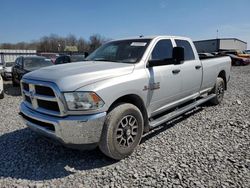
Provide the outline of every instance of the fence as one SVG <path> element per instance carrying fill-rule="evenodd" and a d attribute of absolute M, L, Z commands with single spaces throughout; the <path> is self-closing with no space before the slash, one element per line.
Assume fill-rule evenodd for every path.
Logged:
<path fill-rule="evenodd" d="M 32 56 L 37 54 L 36 50 L 14 50 L 4 49 L 0 49 L 0 65 L 3 65 L 7 62 L 13 62 L 15 61 L 17 57 L 22 56 Z"/>

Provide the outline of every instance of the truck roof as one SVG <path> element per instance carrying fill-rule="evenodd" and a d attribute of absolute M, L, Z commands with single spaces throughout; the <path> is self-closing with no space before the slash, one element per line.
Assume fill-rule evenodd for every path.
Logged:
<path fill-rule="evenodd" d="M 173 38 L 184 39 L 186 40 L 191 38 L 179 36 L 163 35 L 156 35 L 146 36 L 140 35 L 142 36 L 137 36 L 131 37 L 121 38 L 116 40 L 112 40 L 112 41 L 123 40 L 133 40 L 144 39 L 148 39 L 163 38 Z"/>

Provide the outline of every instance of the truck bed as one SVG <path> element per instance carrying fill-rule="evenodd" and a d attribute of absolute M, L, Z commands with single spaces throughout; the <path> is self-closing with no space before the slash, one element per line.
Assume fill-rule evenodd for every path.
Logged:
<path fill-rule="evenodd" d="M 203 67 L 203 77 L 201 91 L 206 88 L 211 88 L 214 86 L 215 80 L 219 74 L 220 72 L 220 70 L 225 70 L 225 72 L 230 72 L 231 64 L 231 58 L 227 56 L 214 56 L 216 57 L 211 57 L 201 58 L 201 62 Z M 229 76 L 227 76 L 227 81 L 229 78 Z"/>

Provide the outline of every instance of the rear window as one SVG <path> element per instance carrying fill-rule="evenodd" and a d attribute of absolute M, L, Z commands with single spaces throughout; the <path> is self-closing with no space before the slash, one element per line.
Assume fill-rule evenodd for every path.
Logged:
<path fill-rule="evenodd" d="M 189 42 L 185 40 L 175 40 L 177 47 L 183 47 L 184 49 L 184 53 L 185 51 L 184 56 L 184 60 L 194 60 L 195 58 L 193 50 Z"/>

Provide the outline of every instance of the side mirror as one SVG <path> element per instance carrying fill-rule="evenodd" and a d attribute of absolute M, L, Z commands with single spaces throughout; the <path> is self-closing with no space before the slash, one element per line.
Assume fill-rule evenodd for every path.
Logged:
<path fill-rule="evenodd" d="M 184 48 L 182 47 L 174 47 L 173 50 L 173 56 L 172 54 L 173 59 L 176 64 L 180 64 L 183 60 L 184 62 Z"/>

